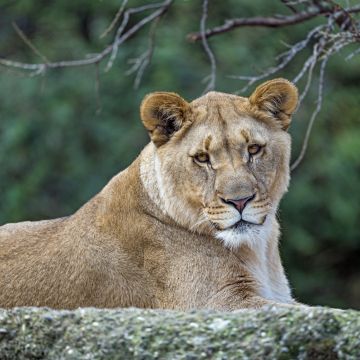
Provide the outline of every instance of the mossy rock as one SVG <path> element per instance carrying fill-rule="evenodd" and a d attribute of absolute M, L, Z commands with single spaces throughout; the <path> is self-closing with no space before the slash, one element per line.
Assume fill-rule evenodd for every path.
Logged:
<path fill-rule="evenodd" d="M 205 311 L 182 312 L 133 309 L 106 310 L 89 308 L 78 309 L 74 311 L 58 311 L 41 308 L 18 308 L 10 310 L 0 310 L 0 360 L 17 359 L 122 359 L 245 359 L 360 359 L 360 312 L 349 310 L 345 311 L 323 308 L 310 308 L 302 307 L 297 309 L 275 308 L 265 308 L 261 310 L 245 310 L 229 313 Z"/>

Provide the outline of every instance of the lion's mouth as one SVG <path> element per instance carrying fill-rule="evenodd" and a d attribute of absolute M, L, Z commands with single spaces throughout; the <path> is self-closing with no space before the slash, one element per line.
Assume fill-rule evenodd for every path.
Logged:
<path fill-rule="evenodd" d="M 230 227 L 230 228 L 240 232 L 245 232 L 251 228 L 253 227 L 263 225 L 261 224 L 260 224 L 249 222 L 245 220 L 242 219 L 240 220 Z"/>

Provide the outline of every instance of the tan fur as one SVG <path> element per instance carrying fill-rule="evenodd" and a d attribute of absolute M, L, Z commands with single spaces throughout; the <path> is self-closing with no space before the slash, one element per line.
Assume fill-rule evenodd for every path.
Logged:
<path fill-rule="evenodd" d="M 147 96 L 141 105 L 141 118 L 152 139 L 131 166 L 113 178 L 102 191 L 71 216 L 55 220 L 9 224 L 0 227 L 0 307 L 27 306 L 47 306 L 55 308 L 73 308 L 86 306 L 105 307 L 130 307 L 181 309 L 207 308 L 227 310 L 250 307 L 258 307 L 271 302 L 292 304 L 293 300 L 280 260 L 278 248 L 279 227 L 275 215 L 280 200 L 287 188 L 289 179 L 290 136 L 285 132 L 297 103 L 297 89 L 286 80 L 276 79 L 261 86 L 248 98 L 216 92 L 212 92 L 190 103 L 173 93 L 154 93 Z M 222 200 L 243 198 L 255 193 L 254 199 L 245 207 L 242 216 L 247 225 L 240 228 L 240 214 L 232 205 Z M 260 153 L 250 158 L 247 147 L 254 144 L 264 145 Z M 207 153 L 212 164 L 198 163 L 195 156 L 200 153 Z"/>

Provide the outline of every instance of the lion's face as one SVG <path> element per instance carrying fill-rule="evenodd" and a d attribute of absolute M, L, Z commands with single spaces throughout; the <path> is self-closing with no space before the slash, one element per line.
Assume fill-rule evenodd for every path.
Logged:
<path fill-rule="evenodd" d="M 149 131 L 156 148 L 155 170 L 165 211 L 174 219 L 191 230 L 214 235 L 223 241 L 228 247 L 236 246 L 245 241 L 253 242 L 269 229 L 269 224 L 274 220 L 278 204 L 288 185 L 289 175 L 290 138 L 286 130 L 289 124 L 291 115 L 297 105 L 297 92 L 295 87 L 286 80 L 279 79 L 262 84 L 249 99 L 217 92 L 211 92 L 189 104 L 174 93 L 155 93 L 148 96 L 142 104 L 142 120 Z"/>

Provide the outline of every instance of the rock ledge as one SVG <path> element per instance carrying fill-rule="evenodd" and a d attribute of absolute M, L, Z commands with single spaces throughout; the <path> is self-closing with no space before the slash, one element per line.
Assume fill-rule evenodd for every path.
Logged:
<path fill-rule="evenodd" d="M 104 310 L 89 308 L 72 311 L 58 311 L 41 308 L 18 308 L 10 310 L 0 310 L 0 360 L 37 359 L 148 359 L 308 359 L 360 359 L 360 312 L 349 310 L 344 311 L 324 308 L 299 308 L 299 309 L 267 308 L 260 310 L 244 310 L 232 313 L 208 311 L 185 312 L 132 309 Z"/>

